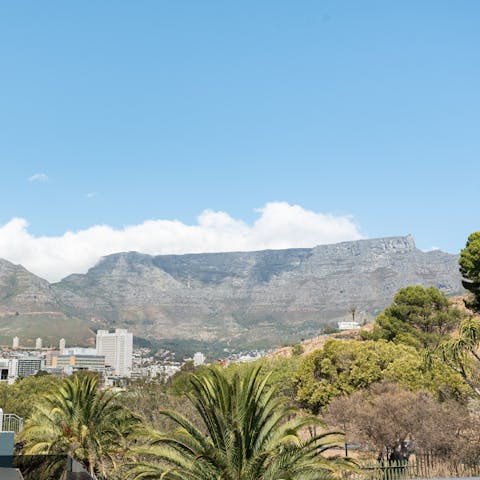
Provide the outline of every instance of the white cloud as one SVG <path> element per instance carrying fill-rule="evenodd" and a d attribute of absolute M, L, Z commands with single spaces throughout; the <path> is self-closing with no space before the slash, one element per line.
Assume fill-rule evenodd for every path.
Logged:
<path fill-rule="evenodd" d="M 0 257 L 15 263 L 19 263 L 32 272 L 51 281 L 56 281 L 71 273 L 84 273 L 104 255 L 125 251 L 137 251 L 153 255 L 229 251 L 245 251 L 299 247 L 310 247 L 320 244 L 359 239 L 362 235 L 350 216 L 337 216 L 310 211 L 299 206 L 281 202 L 275 202 L 258 209 L 259 218 L 251 224 L 232 217 L 226 212 L 206 210 L 199 215 L 196 224 L 188 225 L 176 220 L 149 220 L 139 224 L 117 229 L 104 225 L 93 226 L 87 229 L 74 232 L 69 231 L 58 237 L 35 236 L 29 233 L 27 220 L 20 218 L 14 218 L 0 228 Z"/>
<path fill-rule="evenodd" d="M 426 253 L 434 251 L 438 251 L 442 249 L 441 248 L 436 246 L 433 246 L 427 249 L 421 249 L 422 251 Z"/>
<path fill-rule="evenodd" d="M 97 193 L 95 192 L 87 192 L 89 193 L 85 194 L 86 197 L 91 199 L 92 198 L 96 197 L 97 195 Z"/>
<path fill-rule="evenodd" d="M 44 173 L 35 173 L 35 174 L 29 177 L 28 180 L 28 181 L 33 182 L 47 182 L 49 179 L 48 175 L 47 175 Z"/>

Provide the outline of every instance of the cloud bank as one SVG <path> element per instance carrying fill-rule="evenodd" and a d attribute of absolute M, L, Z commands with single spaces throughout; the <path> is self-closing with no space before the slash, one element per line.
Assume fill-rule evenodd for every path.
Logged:
<path fill-rule="evenodd" d="M 281 202 L 272 202 L 257 210 L 258 217 L 251 225 L 222 211 L 205 210 L 198 216 L 196 224 L 188 225 L 177 220 L 149 220 L 139 224 L 117 229 L 104 225 L 93 226 L 87 229 L 74 232 L 69 231 L 59 237 L 33 236 L 28 230 L 28 222 L 21 218 L 14 218 L 0 228 L 0 257 L 23 266 L 32 272 L 50 281 L 57 281 L 71 273 L 84 273 L 104 255 L 126 251 L 136 251 L 152 255 L 231 251 L 248 251 L 266 249 L 278 249 L 298 247 L 311 247 L 316 245 L 364 238 L 350 216 L 338 216 L 310 211 L 299 206 Z"/>

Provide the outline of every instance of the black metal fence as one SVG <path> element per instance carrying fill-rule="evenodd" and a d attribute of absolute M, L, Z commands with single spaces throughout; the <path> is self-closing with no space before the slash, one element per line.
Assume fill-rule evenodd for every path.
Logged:
<path fill-rule="evenodd" d="M 346 473 L 344 478 L 350 480 L 401 480 L 439 478 L 480 477 L 480 464 L 469 465 L 429 454 L 417 454 L 410 457 L 409 461 L 357 461 L 358 469 Z M 0 467 L 7 467 L 19 469 L 25 480 L 97 480 L 78 462 L 69 455 L 38 455 L 34 456 L 17 455 L 15 456 L 0 456 Z"/>
<path fill-rule="evenodd" d="M 347 476 L 353 480 L 403 480 L 423 478 L 422 479 L 445 477 L 445 478 L 480 477 L 480 465 L 475 464 L 471 465 L 429 454 L 416 454 L 407 461 L 358 461 L 359 470 Z"/>

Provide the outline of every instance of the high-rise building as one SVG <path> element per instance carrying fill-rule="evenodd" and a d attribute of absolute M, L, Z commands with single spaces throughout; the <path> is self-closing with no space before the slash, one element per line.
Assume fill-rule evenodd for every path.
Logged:
<path fill-rule="evenodd" d="M 16 335 L 13 339 L 12 345 L 13 349 L 15 349 L 19 348 L 19 337 L 17 336 Z"/>
<path fill-rule="evenodd" d="M 66 342 L 64 338 L 61 338 L 59 342 L 59 349 L 61 353 L 63 353 L 63 349 L 64 350 L 66 346 Z"/>
<path fill-rule="evenodd" d="M 105 365 L 112 367 L 115 375 L 129 377 L 131 376 L 133 353 L 133 334 L 124 329 L 115 329 L 115 332 L 110 333 L 108 330 L 98 330 L 96 337 L 96 345 L 97 355 L 105 355 Z"/>
<path fill-rule="evenodd" d="M 205 355 L 204 354 L 200 352 L 196 352 L 193 356 L 193 362 L 194 366 L 200 366 L 204 364 L 206 359 Z"/>
<path fill-rule="evenodd" d="M 35 346 L 36 350 L 41 350 L 42 348 L 42 340 L 41 338 L 37 338 L 36 341 Z"/>

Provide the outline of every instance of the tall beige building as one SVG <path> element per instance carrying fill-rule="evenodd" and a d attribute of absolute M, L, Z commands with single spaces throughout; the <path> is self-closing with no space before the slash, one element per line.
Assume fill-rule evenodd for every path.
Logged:
<path fill-rule="evenodd" d="M 127 377 L 131 376 L 133 353 L 133 334 L 124 329 L 116 329 L 111 333 L 107 330 L 97 330 L 96 345 L 97 355 L 101 355 L 105 356 L 105 365 L 113 368 L 115 375 Z"/>

